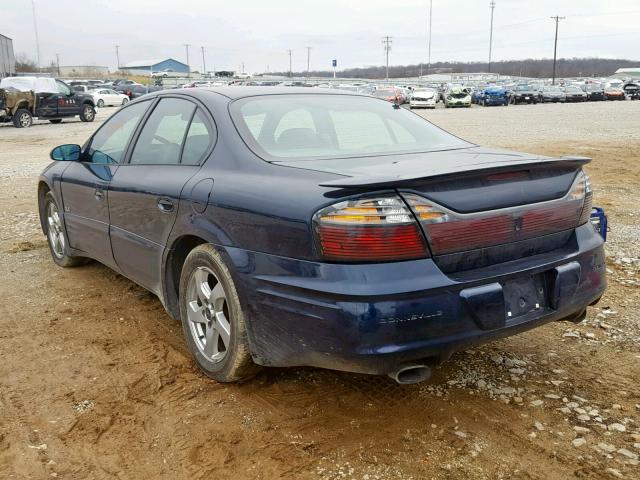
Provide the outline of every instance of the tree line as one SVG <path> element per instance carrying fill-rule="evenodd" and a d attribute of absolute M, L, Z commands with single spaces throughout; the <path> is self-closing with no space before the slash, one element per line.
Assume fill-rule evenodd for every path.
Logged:
<path fill-rule="evenodd" d="M 561 58 L 556 61 L 556 77 L 576 77 L 585 76 L 604 77 L 612 75 L 618 68 L 640 67 L 640 61 L 634 61 L 626 59 L 591 58 Z M 419 64 L 395 66 L 389 66 L 389 78 L 404 78 L 415 77 L 429 73 L 463 73 L 488 72 L 488 66 L 486 62 L 437 62 L 432 63 L 428 73 L 426 64 Z M 551 77 L 553 70 L 553 59 L 526 59 L 522 60 L 506 60 L 491 62 L 491 72 L 510 76 L 517 76 L 539 78 Z M 364 78 L 381 79 L 386 77 L 386 66 L 368 66 L 364 67 L 346 69 L 339 72 L 340 78 Z M 310 71 L 310 76 L 319 77 L 333 77 L 333 70 Z M 293 72 L 293 76 L 307 76 L 307 71 Z M 290 72 L 276 72 L 272 74 L 286 76 Z"/>

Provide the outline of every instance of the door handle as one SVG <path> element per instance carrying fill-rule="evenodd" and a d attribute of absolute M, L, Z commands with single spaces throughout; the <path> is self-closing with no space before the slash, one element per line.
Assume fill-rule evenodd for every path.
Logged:
<path fill-rule="evenodd" d="M 102 201 L 104 200 L 104 193 L 102 190 L 96 189 L 94 194 L 97 201 Z"/>
<path fill-rule="evenodd" d="M 157 202 L 158 207 L 162 212 L 166 212 L 167 213 L 173 211 L 174 207 L 174 205 L 172 201 L 168 199 L 164 198 L 160 198 Z"/>

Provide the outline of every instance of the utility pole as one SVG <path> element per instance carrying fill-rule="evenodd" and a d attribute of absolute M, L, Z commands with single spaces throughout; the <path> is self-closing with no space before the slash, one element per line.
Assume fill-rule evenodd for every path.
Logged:
<path fill-rule="evenodd" d="M 56 56 L 57 72 L 59 78 L 61 76 L 60 71 L 60 66 L 59 55 L 60 54 L 56 53 Z"/>
<path fill-rule="evenodd" d="M 287 50 L 289 57 L 289 77 L 292 77 L 292 54 L 293 50 L 289 49 Z"/>
<path fill-rule="evenodd" d="M 307 51 L 307 79 L 309 78 L 310 74 L 310 52 L 312 48 L 313 47 L 308 46 L 306 47 Z"/>
<path fill-rule="evenodd" d="M 120 70 L 120 66 L 119 51 L 119 45 L 115 45 L 116 54 L 117 62 L 117 69 Z"/>
<path fill-rule="evenodd" d="M 188 44 L 184 44 L 184 45 L 186 49 L 186 61 L 188 69 L 188 77 L 190 77 L 190 73 L 189 56 L 189 47 L 192 45 Z"/>
<path fill-rule="evenodd" d="M 429 24 L 428 45 L 428 60 L 426 74 L 429 75 L 429 72 L 431 64 L 431 51 L 432 29 L 432 12 L 433 0 L 430 0 L 429 17 Z"/>
<path fill-rule="evenodd" d="M 386 80 L 390 79 L 389 78 L 389 52 L 391 49 L 392 37 L 388 36 L 384 36 L 382 41 L 384 48 L 386 56 Z"/>
<path fill-rule="evenodd" d="M 553 16 L 552 15 L 551 19 L 555 20 L 556 24 L 555 31 L 554 52 L 553 65 L 553 70 L 552 85 L 555 85 L 556 69 L 557 46 L 558 34 L 558 25 L 560 20 L 563 20 L 567 17 Z"/>
<path fill-rule="evenodd" d="M 204 46 L 201 46 L 202 57 L 203 65 L 203 72 L 202 70 L 203 75 L 206 75 L 206 69 L 205 54 L 205 50 Z"/>
<path fill-rule="evenodd" d="M 493 26 L 495 4 L 496 6 L 495 0 L 491 0 L 490 4 L 491 12 L 490 33 L 489 53 L 488 66 L 488 73 L 491 73 L 491 66 L 492 48 Z"/>
<path fill-rule="evenodd" d="M 32 3 L 33 21 L 35 38 L 36 46 L 36 52 L 37 68 L 39 72 L 40 70 L 41 65 L 40 60 L 40 49 L 38 32 L 37 25 L 35 5 L 35 1 L 33 0 L 30 2 Z"/>

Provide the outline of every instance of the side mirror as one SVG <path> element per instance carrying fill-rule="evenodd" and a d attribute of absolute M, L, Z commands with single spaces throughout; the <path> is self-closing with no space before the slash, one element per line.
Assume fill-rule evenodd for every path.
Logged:
<path fill-rule="evenodd" d="M 50 154 L 50 158 L 55 161 L 79 161 L 81 153 L 81 149 L 80 145 L 74 144 L 65 144 L 56 147 L 52 150 Z"/>

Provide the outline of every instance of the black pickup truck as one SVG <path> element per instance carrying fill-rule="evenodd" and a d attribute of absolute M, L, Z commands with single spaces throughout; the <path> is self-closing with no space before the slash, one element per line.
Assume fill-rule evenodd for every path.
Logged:
<path fill-rule="evenodd" d="M 76 92 L 61 80 L 55 79 L 57 92 L 53 93 L 26 91 L 21 91 L 10 88 L 0 89 L 0 122 L 12 122 L 16 128 L 25 128 L 32 125 L 34 116 L 42 120 L 48 120 L 52 123 L 60 123 L 65 118 L 77 116 L 84 122 L 92 122 L 95 118 L 95 106 L 93 97 L 87 94 Z"/>

